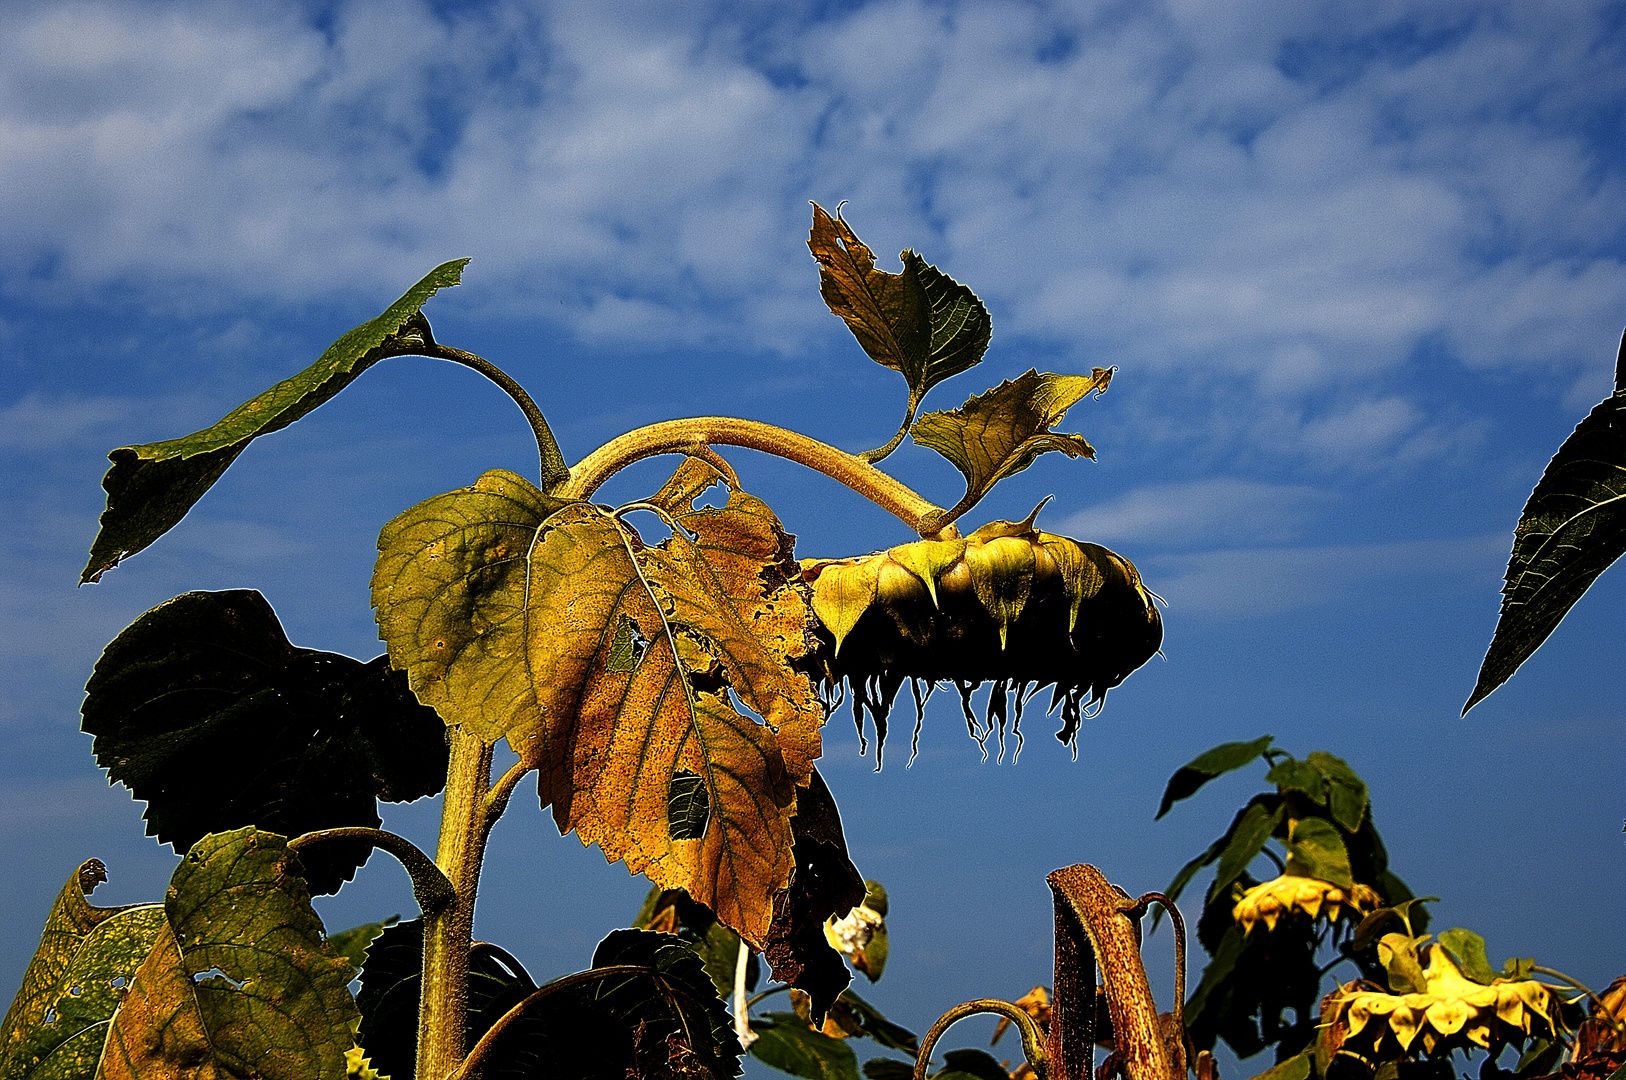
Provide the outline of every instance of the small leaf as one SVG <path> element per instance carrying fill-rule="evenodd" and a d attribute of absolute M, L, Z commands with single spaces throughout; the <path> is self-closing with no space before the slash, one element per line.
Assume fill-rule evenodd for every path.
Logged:
<path fill-rule="evenodd" d="M 283 837 L 250 828 L 206 837 L 191 848 L 174 873 L 164 907 L 168 923 L 136 973 L 112 1021 L 98 1077 L 108 1080 L 160 1080 L 196 1067 L 197 1074 L 287 1080 L 342 1080 L 346 1074 L 345 1052 L 353 1045 L 352 1024 L 359 1017 L 347 988 L 354 968 L 327 948 L 299 869 L 299 860 L 288 851 Z"/>
<path fill-rule="evenodd" d="M 931 305 L 931 351 L 918 384 L 910 384 L 911 393 L 918 398 L 939 383 L 974 366 L 981 361 L 991 338 L 991 320 L 985 307 L 971 290 L 929 264 L 911 251 L 905 251 L 902 257 L 906 267 L 915 271 Z"/>
<path fill-rule="evenodd" d="M 288 836 L 339 826 L 378 827 L 377 798 L 406 801 L 437 793 L 444 784 L 447 755 L 444 721 L 418 701 L 382 656 L 367 664 L 342 655 L 293 647 L 265 598 L 252 590 L 186 593 L 145 613 L 106 647 L 86 688 L 82 729 L 93 736 L 97 762 L 147 804 L 148 832 L 183 852 L 207 834 L 253 825 Z M 372 852 L 366 842 L 325 843 L 303 857 L 307 884 L 318 893 L 334 893 Z"/>
<path fill-rule="evenodd" d="M 1559 448 L 1528 500 L 1515 531 L 1514 546 L 1506 572 L 1502 605 L 1496 629 L 1464 713 L 1502 684 L 1544 642 L 1598 576 L 1626 551 L 1626 339 L 1624 335 L 1617 361 L 1615 392 L 1594 408 Z"/>
<path fill-rule="evenodd" d="M 334 953 L 347 959 L 358 972 L 366 966 L 369 950 L 373 942 L 388 929 L 401 921 L 399 915 L 393 915 L 383 921 L 362 925 L 328 935 L 327 944 Z"/>
<path fill-rule="evenodd" d="M 918 1036 L 907 1029 L 886 1019 L 881 1013 L 851 990 L 843 990 L 831 1012 L 843 1011 L 851 1018 L 858 1034 L 870 1037 L 883 1046 L 912 1054 L 917 1053 L 919 1046 Z"/>
<path fill-rule="evenodd" d="M 49 917 L 39 946 L 0 1032 L 0 1075 L 12 1080 L 80 1080 L 94 1075 L 110 1021 L 120 999 L 120 988 L 128 984 L 166 923 L 162 905 L 152 904 L 110 908 L 95 908 L 86 901 L 86 893 L 107 876 L 99 861 L 91 860 L 80 867 L 59 895 Z"/>
<path fill-rule="evenodd" d="M 967 401 L 960 409 L 923 415 L 912 426 L 913 441 L 943 454 L 966 478 L 967 492 L 957 508 L 962 512 L 977 502 L 1000 480 L 1023 470 L 1043 452 L 1058 451 L 1070 457 L 1094 457 L 1094 450 L 1081 436 L 1054 433 L 1049 429 L 1063 419 L 1069 408 L 1091 392 L 1104 392 L 1112 378 L 1112 370 L 1096 368 L 1091 376 L 1040 375 L 1035 369 Z"/>
<path fill-rule="evenodd" d="M 175 440 L 114 449 L 108 456 L 114 463 L 102 482 L 109 500 L 80 583 L 96 581 L 123 558 L 141 550 L 178 523 L 254 438 L 285 428 L 326 402 L 378 360 L 410 350 L 394 337 L 418 315 L 423 304 L 440 288 L 458 285 L 466 259 L 458 259 L 435 268 L 379 316 L 342 336 L 311 366 L 242 405 L 209 428 Z"/>
<path fill-rule="evenodd" d="M 1353 890 L 1354 884 L 1348 853 L 1337 827 L 1327 819 L 1313 817 L 1301 819 L 1293 824 L 1287 844 L 1289 855 L 1286 873 L 1296 875 L 1310 877 L 1335 884 L 1346 890 Z"/>
<path fill-rule="evenodd" d="M 1387 923 L 1396 922 L 1403 927 L 1408 925 L 1412 931 L 1420 932 L 1427 927 L 1427 909 L 1419 908 L 1418 914 L 1413 914 L 1411 909 L 1415 906 L 1430 902 L 1439 902 L 1440 898 L 1436 896 L 1413 897 L 1392 906 L 1379 908 L 1364 918 L 1357 927 L 1350 944 L 1351 951 L 1360 951 L 1372 945 L 1378 938 L 1378 933 Z"/>
<path fill-rule="evenodd" d="M 1268 735 L 1249 742 L 1231 742 L 1217 746 L 1205 752 L 1175 772 L 1166 786 L 1155 819 L 1159 819 L 1166 814 L 1175 802 L 1188 798 L 1210 781 L 1224 774 L 1243 767 L 1258 759 L 1271 747 L 1274 738 Z"/>
<path fill-rule="evenodd" d="M 1307 761 L 1321 771 L 1328 780 L 1328 804 L 1334 820 L 1349 833 L 1357 832 L 1369 806 L 1369 793 L 1365 782 L 1340 758 L 1320 750 L 1308 754 Z"/>
<path fill-rule="evenodd" d="M 1490 966 L 1483 937 L 1473 932 L 1462 928 L 1454 928 L 1439 934 L 1439 942 L 1451 955 L 1464 975 L 1478 983 L 1489 985 L 1499 976 Z"/>
<path fill-rule="evenodd" d="M 1253 1080 L 1308 1080 L 1314 1068 L 1315 1056 L 1313 1050 L 1306 1050 L 1283 1061 L 1253 1078 Z"/>
<path fill-rule="evenodd" d="M 1273 810 L 1260 803 L 1254 803 L 1247 807 L 1233 827 L 1230 842 L 1220 857 L 1215 879 L 1209 891 L 1210 900 L 1222 895 L 1224 890 L 1241 876 L 1258 855 L 1281 821 L 1284 811 L 1278 804 Z"/>
<path fill-rule="evenodd" d="M 1267 774 L 1266 781 L 1278 785 L 1280 789 L 1296 791 L 1305 795 L 1313 802 L 1320 805 L 1326 805 L 1326 781 L 1323 773 L 1308 761 L 1299 761 L 1288 757 L 1276 762 Z"/>
<path fill-rule="evenodd" d="M 856 1055 L 846 1042 L 813 1030 L 796 1013 L 769 1013 L 752 1021 L 752 1030 L 758 1036 L 750 1048 L 751 1055 L 775 1069 L 809 1080 L 859 1080 Z"/>
<path fill-rule="evenodd" d="M 1396 994 L 1425 993 L 1427 988 L 1426 979 L 1418 953 L 1418 946 L 1426 940 L 1426 936 L 1412 938 L 1396 933 L 1389 933 L 1380 938 L 1377 945 L 1379 960 L 1387 971 L 1390 990 Z"/>

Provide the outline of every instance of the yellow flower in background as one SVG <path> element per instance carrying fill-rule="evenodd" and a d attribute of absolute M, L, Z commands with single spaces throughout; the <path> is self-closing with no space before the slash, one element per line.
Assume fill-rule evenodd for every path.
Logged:
<path fill-rule="evenodd" d="M 1381 897 L 1367 885 L 1356 883 L 1351 891 L 1324 880 L 1301 876 L 1283 875 L 1246 891 L 1233 909 L 1233 919 L 1249 934 L 1257 923 L 1263 922 L 1268 930 L 1273 931 L 1278 920 L 1294 911 L 1301 911 L 1313 919 L 1322 915 L 1334 923 L 1348 911 L 1358 918 L 1381 905 Z"/>

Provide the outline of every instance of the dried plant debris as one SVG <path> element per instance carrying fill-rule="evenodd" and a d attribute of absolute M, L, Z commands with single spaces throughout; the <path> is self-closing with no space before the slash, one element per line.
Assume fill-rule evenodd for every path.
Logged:
<path fill-rule="evenodd" d="M 1104 547 L 1035 530 L 1031 516 L 1024 522 L 994 521 L 963 539 L 919 541 L 858 558 L 801 561 L 820 625 L 820 647 L 812 657 L 826 702 L 835 707 L 845 686 L 851 689 L 853 715 L 863 742 L 865 712 L 876 726 L 878 767 L 890 712 L 905 682 L 909 682 L 916 709 L 916 737 L 927 698 L 940 683 L 953 686 L 960 696 L 969 731 L 982 744 L 997 731 L 1001 758 L 1008 727 L 1021 747 L 1020 715 L 1031 696 L 1048 685 L 1053 689 L 1047 712 L 1063 710 L 1057 738 L 1075 749 L 1081 719 L 1099 707 L 1108 692 L 1159 650 L 1162 621 L 1133 564 Z M 970 698 L 986 682 L 990 686 L 980 721 Z"/>

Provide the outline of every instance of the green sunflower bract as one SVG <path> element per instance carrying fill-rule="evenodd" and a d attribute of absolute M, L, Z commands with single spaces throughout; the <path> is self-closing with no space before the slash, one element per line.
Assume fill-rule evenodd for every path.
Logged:
<path fill-rule="evenodd" d="M 813 658 L 828 700 L 837 699 L 846 685 L 862 741 L 866 711 L 875 725 L 878 759 L 891 709 L 905 681 L 910 684 L 916 707 L 916 736 L 927 696 L 942 683 L 956 687 L 971 735 L 981 744 L 997 731 L 1002 756 L 1007 727 L 1020 743 L 1023 705 L 1041 688 L 1053 688 L 1047 713 L 1062 708 L 1062 726 L 1056 738 L 1075 749 L 1081 719 L 1098 709 L 1106 694 L 1159 650 L 1163 626 L 1150 594 L 1132 563 L 1104 547 L 1036 530 L 1027 522 L 992 521 L 964 539 L 919 541 L 858 558 L 802 560 L 803 577 L 811 586 L 821 646 Z M 982 720 L 972 711 L 971 694 L 985 683 L 991 684 Z"/>

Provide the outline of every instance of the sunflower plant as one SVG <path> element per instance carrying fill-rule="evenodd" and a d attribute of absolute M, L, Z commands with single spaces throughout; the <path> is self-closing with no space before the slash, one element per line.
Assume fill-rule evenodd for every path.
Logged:
<path fill-rule="evenodd" d="M 842 218 L 814 206 L 810 240 L 823 298 L 871 358 L 901 374 L 908 394 L 900 428 L 877 448 L 857 455 L 774 425 L 717 415 L 639 427 L 567 465 L 538 404 L 496 364 L 436 339 L 423 308 L 438 291 L 460 284 L 467 259 L 438 265 L 377 317 L 346 333 L 314 362 L 190 436 L 112 450 L 106 504 L 81 582 L 93 582 L 173 528 L 254 440 L 292 425 L 390 357 L 424 355 L 478 370 L 523 410 L 538 446 L 533 476 L 499 467 L 404 511 L 380 530 L 371 594 L 385 654 L 364 661 L 293 644 L 263 596 L 251 590 L 184 593 L 144 614 L 108 645 L 91 675 L 82 714 L 99 766 L 146 804 L 148 832 L 185 855 L 163 900 L 113 909 L 87 899 L 108 871 L 93 858 L 69 874 L 0 1035 L 0 1075 L 8 1080 L 196 1076 L 299 1080 L 381 1075 L 440 1079 L 531 1075 L 728 1077 L 739 1072 L 743 1038 L 798 1026 L 771 1017 L 753 1034 L 739 1000 L 761 966 L 798 995 L 803 1030 L 831 1022 L 901 1046 L 910 1041 L 846 990 L 849 962 L 874 977 L 884 964 L 883 903 L 849 860 L 837 807 L 816 771 L 822 723 L 843 693 L 884 739 L 887 712 L 905 681 L 919 701 L 942 685 L 957 690 L 975 734 L 1015 732 L 1029 694 L 1049 686 L 1063 742 L 1074 742 L 1083 715 L 1159 648 L 1162 621 L 1133 564 L 1104 548 L 1040 531 L 1035 515 L 960 532 L 959 523 L 997 483 L 1048 453 L 1094 457 L 1084 437 L 1054 430 L 1074 405 L 1107 389 L 1113 372 L 1022 374 L 943 412 L 918 413 L 931 389 L 981 363 L 992 321 L 976 295 L 911 251 L 888 273 Z M 555 823 L 654 885 L 650 911 L 604 938 L 585 970 L 538 986 L 516 956 L 470 935 L 487 835 L 524 781 Z M 718 448 L 746 448 L 787 458 L 824 474 L 897 515 L 904 527 L 895 547 L 861 556 L 800 560 L 777 514 L 742 486 Z M 377 849 L 405 868 L 419 916 L 330 934 L 309 901 L 342 888 Z M 964 494 L 939 507 L 878 467 L 906 438 L 947 458 L 965 478 Z M 377 804 L 443 795 L 440 835 L 432 852 L 381 829 Z M 630 464 L 663 453 L 685 458 L 661 489 L 618 507 L 593 501 L 599 487 Z M 660 518 L 664 540 L 639 534 L 636 512 Z M 499 741 L 519 760 L 492 776 Z M 980 723 L 970 694 L 987 686 Z"/>

